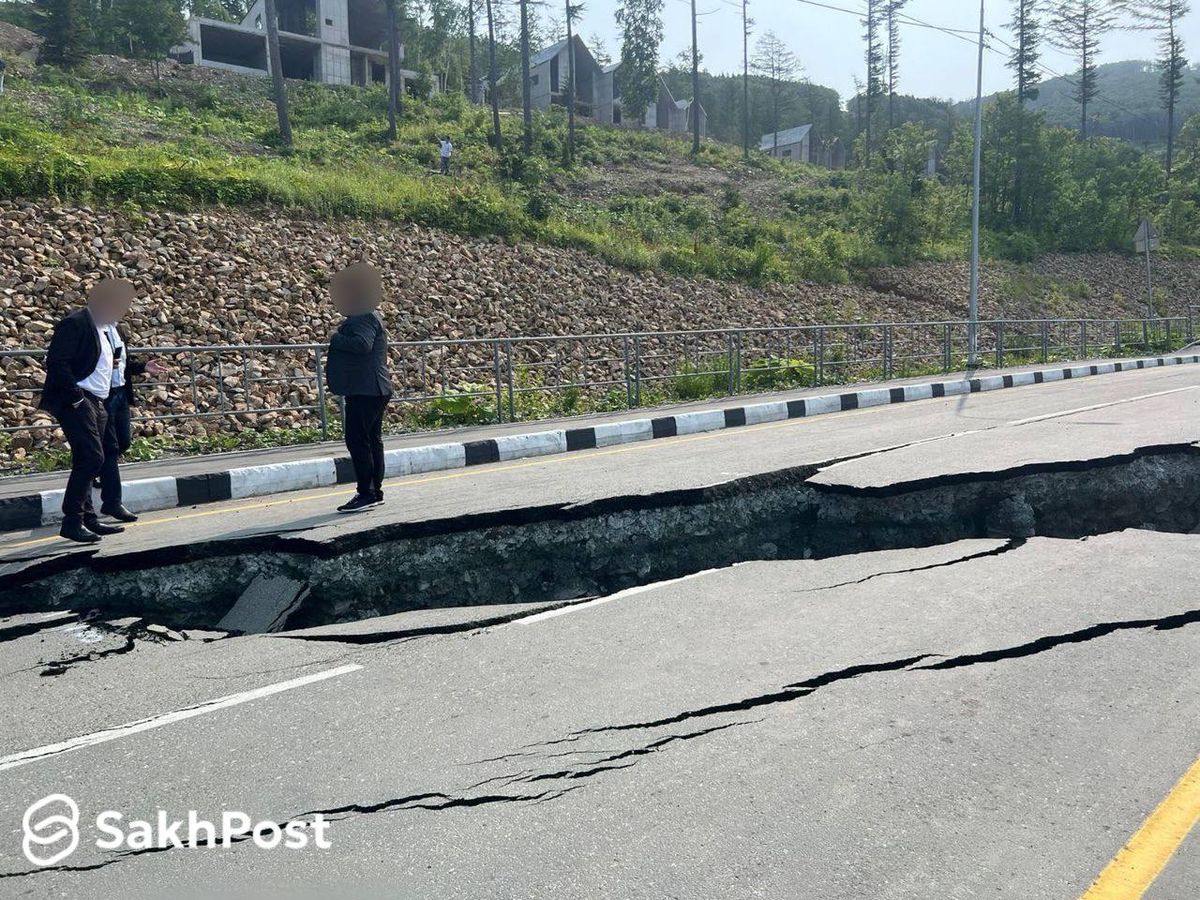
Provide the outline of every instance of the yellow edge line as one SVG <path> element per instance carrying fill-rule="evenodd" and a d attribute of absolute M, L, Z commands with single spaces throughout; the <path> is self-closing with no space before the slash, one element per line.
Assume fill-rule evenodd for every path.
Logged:
<path fill-rule="evenodd" d="M 1200 758 L 1198 758 L 1164 799 L 1105 868 L 1080 900 L 1134 900 L 1141 897 L 1162 871 L 1185 838 L 1200 819 Z"/>

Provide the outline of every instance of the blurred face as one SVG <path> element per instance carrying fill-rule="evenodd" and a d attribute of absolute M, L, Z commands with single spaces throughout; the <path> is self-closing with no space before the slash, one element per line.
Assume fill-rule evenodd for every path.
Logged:
<path fill-rule="evenodd" d="M 110 325 L 120 321 L 130 310 L 135 297 L 135 289 L 130 282 L 120 279 L 103 279 L 88 294 L 88 307 L 97 325 Z"/>
<path fill-rule="evenodd" d="M 375 268 L 360 262 L 337 273 L 333 278 L 331 284 L 331 295 L 336 309 L 344 316 L 357 315 L 369 312 L 377 308 L 382 300 L 382 285 L 381 278 Z"/>

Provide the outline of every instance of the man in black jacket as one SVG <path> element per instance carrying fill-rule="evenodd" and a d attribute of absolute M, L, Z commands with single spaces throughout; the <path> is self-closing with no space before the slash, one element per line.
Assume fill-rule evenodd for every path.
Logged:
<path fill-rule="evenodd" d="M 136 400 L 134 385 L 135 379 L 146 373 L 157 376 L 164 374 L 165 370 L 157 359 L 142 361 L 129 354 L 125 332 L 114 322 L 101 330 L 113 351 L 114 359 L 110 392 L 104 404 L 107 420 L 107 426 L 102 436 L 104 459 L 99 478 L 101 493 L 101 513 L 122 522 L 130 523 L 137 521 L 137 516 L 124 507 L 120 465 L 120 458 L 130 447 L 132 440 L 132 422 L 131 409 Z"/>
<path fill-rule="evenodd" d="M 103 536 L 122 532 L 124 528 L 100 523 L 94 510 L 91 492 L 92 480 L 100 473 L 105 461 L 104 438 L 108 425 L 105 403 L 112 389 L 115 352 L 106 331 L 128 312 L 134 299 L 134 288 L 128 281 L 105 278 L 89 292 L 87 306 L 68 315 L 56 325 L 45 361 L 46 375 L 40 406 L 58 419 L 72 452 L 72 467 L 62 503 L 63 521 L 60 535 L 80 543 L 95 543 Z"/>
<path fill-rule="evenodd" d="M 382 281 L 378 272 L 367 263 L 357 263 L 337 273 L 332 279 L 331 292 L 335 307 L 346 318 L 331 339 L 327 362 L 327 378 L 329 391 L 345 398 L 345 439 L 357 479 L 357 493 L 350 501 L 338 508 L 339 512 L 347 513 L 365 510 L 383 502 L 384 451 L 382 437 L 383 422 L 392 392 L 387 361 L 388 338 L 376 309 L 382 300 Z"/>

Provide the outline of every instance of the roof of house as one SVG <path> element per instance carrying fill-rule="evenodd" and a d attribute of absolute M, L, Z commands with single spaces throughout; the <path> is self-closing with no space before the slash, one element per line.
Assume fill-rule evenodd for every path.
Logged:
<path fill-rule="evenodd" d="M 566 39 L 563 39 L 533 55 L 530 60 L 531 68 L 540 65 L 550 60 L 556 56 L 566 47 L 567 43 Z"/>
<path fill-rule="evenodd" d="M 808 135 L 813 127 L 812 123 L 780 131 L 777 134 L 773 132 L 762 135 L 760 150 L 769 150 L 778 145 L 782 146 L 799 143 Z"/>

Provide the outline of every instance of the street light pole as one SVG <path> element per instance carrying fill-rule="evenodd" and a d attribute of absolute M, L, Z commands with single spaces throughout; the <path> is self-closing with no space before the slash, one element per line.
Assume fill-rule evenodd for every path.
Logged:
<path fill-rule="evenodd" d="M 983 98 L 982 90 L 985 29 L 985 0 L 980 0 L 980 21 L 977 76 L 977 92 L 975 118 L 972 221 L 968 336 L 968 370 L 978 369 L 978 304 L 980 237 L 980 209 L 981 185 Z"/>

